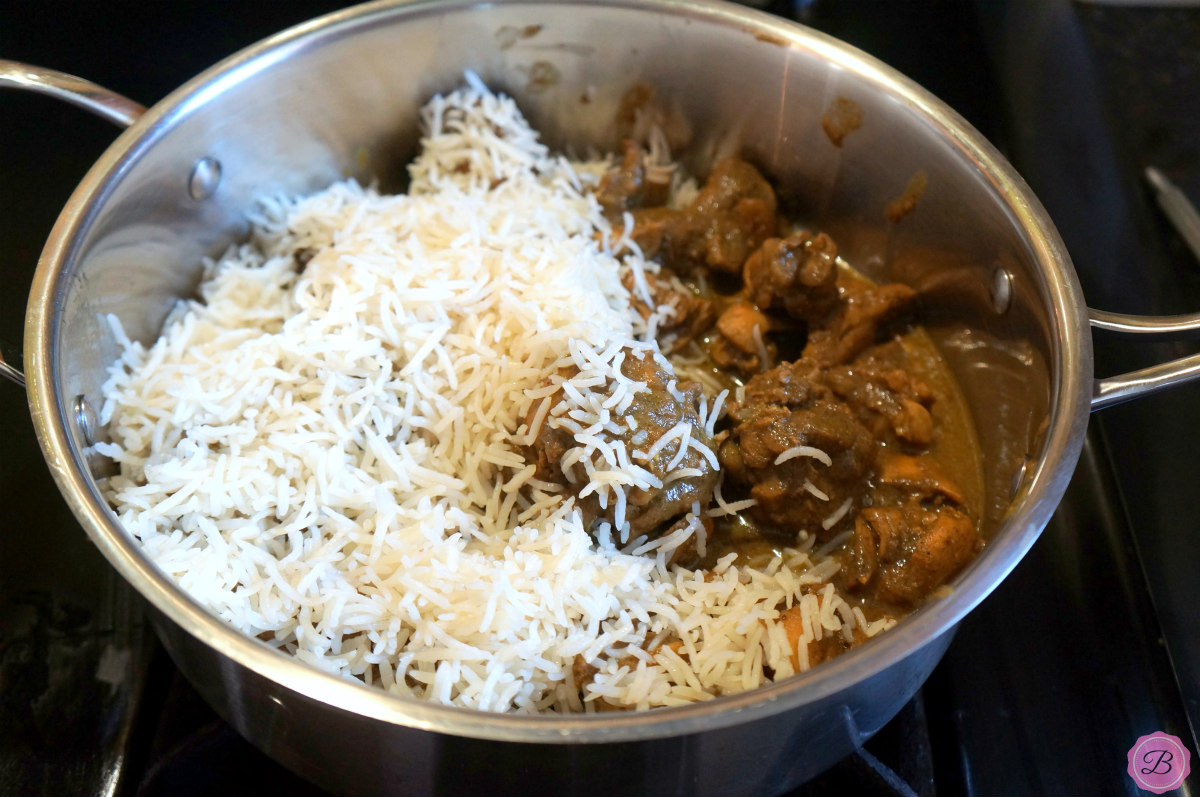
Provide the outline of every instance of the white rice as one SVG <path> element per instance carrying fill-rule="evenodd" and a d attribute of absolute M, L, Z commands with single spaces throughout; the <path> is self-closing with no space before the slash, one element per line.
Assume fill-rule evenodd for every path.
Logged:
<path fill-rule="evenodd" d="M 627 239 L 609 243 L 611 231 L 590 191 L 607 163 L 571 163 L 544 148 L 512 101 L 468 76 L 469 87 L 434 99 L 423 109 L 424 149 L 410 168 L 410 194 L 390 197 L 346 180 L 310 197 L 264 200 L 250 241 L 208 264 L 199 299 L 182 305 L 150 348 L 126 339 L 116 318 L 108 319 L 125 351 L 109 373 L 102 416 L 111 440 L 96 447 L 121 467 L 104 487 L 121 520 L 157 566 L 225 621 L 320 668 L 400 694 L 476 709 L 523 712 L 596 710 L 598 700 L 635 708 L 675 705 L 751 688 L 794 672 L 779 613 L 836 572 L 836 560 L 816 562 L 803 550 L 789 550 L 765 572 L 737 566 L 726 556 L 711 573 L 667 566 L 672 551 L 691 540 L 706 545 L 698 504 L 677 532 L 622 553 L 613 539 L 628 540 L 627 492 L 662 482 L 610 436 L 644 385 L 621 374 L 623 357 L 647 353 L 669 369 L 652 337 L 660 318 L 641 320 L 620 277 L 656 270 Z M 617 515 L 590 535 L 572 498 L 559 486 L 538 480 L 520 452 L 545 423 L 572 431 L 576 444 L 562 464 Z M 657 440 L 671 458 L 666 481 L 695 475 L 699 458 L 717 462 L 690 425 Z M 836 622 L 872 633 L 883 629 L 830 593 L 805 627 Z M 600 668 L 581 696 L 571 667 L 577 655 Z M 709 395 L 702 424 L 710 435 L 725 396 Z M 718 514 L 751 506 L 718 498 Z M 313 256 L 299 274 L 293 256 L 301 249 Z"/>
<path fill-rule="evenodd" d="M 832 460 L 826 452 L 818 448 L 804 445 L 799 445 L 787 449 L 780 453 L 774 461 L 774 465 L 779 465 L 794 458 L 801 456 L 815 458 L 827 467 L 832 465 Z"/>
<path fill-rule="evenodd" d="M 832 528 L 836 525 L 848 514 L 853 502 L 852 498 L 847 498 L 833 513 L 822 520 L 822 524 L 823 529 L 828 530 Z"/>

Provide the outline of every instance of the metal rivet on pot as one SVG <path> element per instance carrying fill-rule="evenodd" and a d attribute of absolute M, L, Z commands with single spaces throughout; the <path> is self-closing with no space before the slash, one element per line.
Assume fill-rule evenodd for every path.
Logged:
<path fill-rule="evenodd" d="M 82 394 L 76 396 L 73 402 L 73 410 L 76 427 L 78 431 L 83 438 L 86 446 L 94 445 L 98 422 L 95 414 L 86 398 Z"/>
<path fill-rule="evenodd" d="M 1013 276 L 1006 268 L 996 267 L 993 271 L 990 292 L 993 309 L 998 314 L 1005 314 L 1011 305 L 1013 286 Z"/>
<path fill-rule="evenodd" d="M 201 201 L 209 198 L 215 193 L 221 178 L 221 163 L 215 159 L 210 157 L 205 157 L 196 162 L 193 168 L 188 181 L 188 190 L 192 200 Z"/>

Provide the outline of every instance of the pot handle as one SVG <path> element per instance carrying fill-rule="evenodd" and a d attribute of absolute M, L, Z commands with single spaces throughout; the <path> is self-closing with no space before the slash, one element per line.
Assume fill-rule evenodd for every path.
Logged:
<path fill-rule="evenodd" d="M 16 88 L 49 95 L 85 109 L 114 123 L 126 127 L 131 125 L 146 111 L 145 107 L 116 93 L 83 79 L 64 73 L 18 62 L 0 59 L 0 88 Z"/>
<path fill-rule="evenodd" d="M 88 81 L 65 73 L 12 61 L 0 59 L 0 88 L 12 88 L 46 94 L 85 109 L 123 127 L 131 126 L 145 111 L 144 106 Z M 0 340 L 0 375 L 22 386 L 26 383 L 24 375 L 13 363 L 20 363 L 22 359 L 18 349 L 10 344 Z"/>
<path fill-rule="evenodd" d="M 1118 376 L 1095 380 L 1091 405 L 1093 411 L 1142 396 L 1150 395 L 1181 384 L 1200 379 L 1200 354 L 1196 354 Z M 1125 334 L 1137 335 L 1152 339 L 1161 338 L 1200 337 L 1200 313 L 1161 317 L 1126 315 L 1088 309 L 1092 328 Z"/>

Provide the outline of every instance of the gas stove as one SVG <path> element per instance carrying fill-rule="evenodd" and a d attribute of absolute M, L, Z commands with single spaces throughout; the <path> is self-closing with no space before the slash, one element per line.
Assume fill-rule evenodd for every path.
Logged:
<path fill-rule="evenodd" d="M 1198 478 L 1200 387 L 1187 387 L 1104 411 L 1093 420 L 1086 447 L 1063 504 L 1031 553 L 983 604 L 965 619 L 941 665 L 909 705 L 861 750 L 794 794 L 1141 794 L 1126 771 L 1128 750 L 1140 736 L 1165 730 L 1196 752 L 1200 705 L 1200 612 L 1192 593 L 1200 563 Z M 1200 311 L 1200 266 L 1158 210 L 1140 175 L 1154 165 L 1200 202 L 1200 9 L 1067 2 L 776 0 L 765 7 L 853 43 L 903 71 L 954 107 L 1006 153 L 1043 201 L 1067 243 L 1091 306 L 1121 312 L 1162 314 Z M 138 795 L 322 793 L 258 752 L 212 712 L 179 674 L 148 628 L 141 599 L 114 574 L 71 517 L 41 458 L 23 396 L 16 386 L 0 384 L 0 502 L 8 521 L 0 537 L 0 793 Z M 149 105 L 218 59 L 273 32 L 336 8 L 328 1 L 109 3 L 102 14 L 80 3 L 9 0 L 0 16 L 0 55 L 77 74 Z M 26 292 L 40 248 L 72 189 L 118 130 L 48 98 L 0 93 L 0 238 L 5 291 L 0 294 L 0 340 L 20 341 Z M 1106 376 L 1192 352 L 1196 347 L 1177 343 L 1130 346 L 1096 336 L 1097 372 Z M 1193 775 L 1178 793 L 1200 785 Z"/>

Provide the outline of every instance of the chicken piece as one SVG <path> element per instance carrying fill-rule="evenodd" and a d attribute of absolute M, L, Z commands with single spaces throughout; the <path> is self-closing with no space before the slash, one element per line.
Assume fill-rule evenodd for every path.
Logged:
<path fill-rule="evenodd" d="M 777 204 L 773 189 L 752 165 L 737 158 L 728 158 L 716 164 L 708 180 L 691 206 L 680 210 L 657 208 L 635 211 L 631 236 L 647 257 L 659 257 L 663 263 L 681 273 L 688 273 L 702 266 L 733 274 L 740 274 L 745 260 L 775 233 Z"/>
<path fill-rule="evenodd" d="M 743 269 L 744 288 L 741 295 L 763 310 L 781 306 L 793 318 L 804 320 L 825 318 L 834 310 L 838 300 L 837 281 L 837 246 L 825 233 L 802 232 L 784 239 L 770 238 L 746 260 Z"/>
<path fill-rule="evenodd" d="M 790 363 L 782 363 L 768 372 L 751 379 L 745 384 L 743 405 L 747 406 L 771 404 L 776 404 L 788 407 L 799 407 L 818 399 L 828 397 L 830 392 L 825 384 L 819 371 L 810 363 L 800 360 Z"/>
<path fill-rule="evenodd" d="M 744 402 L 731 402 L 729 416 L 736 422 L 717 453 L 732 485 L 748 492 L 757 502 L 747 513 L 759 523 L 791 535 L 805 529 L 826 536 L 836 532 L 841 523 L 824 526 L 847 500 L 857 505 L 867 487 L 867 477 L 873 463 L 875 439 L 847 405 L 836 398 L 820 380 L 819 373 L 802 361 L 783 365 L 753 377 L 746 385 Z M 820 456 L 810 451 L 778 461 L 784 453 L 800 445 L 819 450 Z M 844 517 L 852 521 L 853 513 L 846 512 Z"/>
<path fill-rule="evenodd" d="M 581 654 L 577 654 L 572 663 L 572 675 L 577 689 L 581 698 L 586 698 L 588 694 L 587 687 L 594 682 L 595 676 L 599 671 L 599 667 L 586 661 Z M 600 696 L 590 701 L 598 712 L 611 712 L 628 710 L 629 706 L 624 706 L 616 702 L 611 702 Z"/>
<path fill-rule="evenodd" d="M 854 630 L 853 641 L 847 641 L 841 631 L 833 631 L 821 628 L 821 639 L 811 639 L 806 643 L 808 668 L 811 668 L 844 652 L 865 640 L 866 636 L 858 628 Z M 791 652 L 790 657 L 794 671 L 800 672 L 799 645 L 804 634 L 803 611 L 800 605 L 796 604 L 781 613 L 780 618 Z"/>
<path fill-rule="evenodd" d="M 878 566 L 878 552 L 876 540 L 869 525 L 860 513 L 855 520 L 854 537 L 843 567 L 845 577 L 860 586 L 866 584 L 876 573 Z"/>
<path fill-rule="evenodd" d="M 574 658 L 572 664 L 572 674 L 574 683 L 581 693 L 586 685 L 591 683 L 595 676 L 599 672 L 599 668 L 587 661 L 581 654 L 577 654 Z"/>
<path fill-rule="evenodd" d="M 716 310 L 712 302 L 697 295 L 676 280 L 672 280 L 670 272 L 665 269 L 657 275 L 647 272 L 644 276 L 653 307 L 647 304 L 644 297 L 637 287 L 633 271 L 626 271 L 621 280 L 630 294 L 633 307 L 644 320 L 649 318 L 656 308 L 665 305 L 671 309 L 670 320 L 659 324 L 657 338 L 664 353 L 670 354 L 679 351 L 694 339 L 705 333 L 712 325 L 716 317 Z"/>
<path fill-rule="evenodd" d="M 566 483 L 560 464 L 564 455 L 575 446 L 574 434 L 568 430 L 543 421 L 540 427 L 534 444 L 524 448 L 525 462 L 535 464 L 534 478 L 544 482 Z M 531 428 L 540 407 L 540 402 L 535 402 L 529 409 L 523 421 L 526 428 Z M 559 397 L 557 395 L 549 400 L 556 403 Z"/>
<path fill-rule="evenodd" d="M 931 525 L 923 526 L 923 532 L 915 543 L 903 573 L 896 571 L 895 577 L 883 579 L 884 598 L 891 594 L 919 601 L 945 582 L 972 559 L 982 544 L 974 523 L 965 513 L 949 507 L 941 507 Z"/>
<path fill-rule="evenodd" d="M 926 499 L 939 495 L 959 505 L 965 505 L 966 501 L 964 494 L 941 470 L 932 457 L 926 456 L 911 456 L 884 449 L 879 453 L 877 479 L 879 483 L 902 488 Z"/>
<path fill-rule="evenodd" d="M 722 368 L 735 370 L 745 375 L 750 375 L 768 368 L 776 356 L 776 347 L 764 339 L 771 326 L 771 320 L 748 301 L 739 300 L 728 307 L 717 320 L 716 325 L 719 336 L 710 342 L 709 351 L 714 363 Z"/>
<path fill-rule="evenodd" d="M 596 192 L 597 199 L 607 216 L 617 217 L 626 211 L 646 207 L 659 207 L 667 201 L 670 187 L 670 169 L 646 166 L 646 152 L 633 140 L 627 139 L 622 143 L 623 153 L 622 161 L 602 177 Z"/>
<path fill-rule="evenodd" d="M 623 445 L 633 461 L 664 483 L 668 473 L 676 469 L 693 469 L 697 474 L 673 480 L 656 489 L 629 489 L 624 517 L 633 534 L 654 532 L 669 521 L 689 511 L 694 503 L 707 504 L 715 486 L 717 471 L 706 457 L 693 446 L 688 447 L 675 465 L 671 467 L 679 452 L 679 444 L 671 441 L 649 458 L 637 456 L 652 451 L 656 442 L 682 422 L 690 425 L 690 439 L 712 450 L 712 441 L 701 426 L 698 410 L 701 393 L 698 383 L 685 383 L 670 387 L 675 378 L 648 353 L 637 354 L 629 353 L 624 360 L 620 371 L 628 378 L 645 384 L 648 390 L 636 392 L 624 416 L 634 419 L 632 426 L 625 423 L 606 435 L 609 443 Z M 533 444 L 525 447 L 526 460 L 538 466 L 535 475 L 540 480 L 559 483 L 578 494 L 589 484 L 584 467 L 577 462 L 569 467 L 571 478 L 563 470 L 563 458 L 579 445 L 572 433 L 548 419 L 539 428 Z M 577 501 L 588 523 L 604 520 L 615 524 L 615 501 L 609 500 L 603 508 L 596 493 L 592 492 Z M 526 423 L 531 425 L 539 407 L 537 403 L 529 409 Z M 556 403 L 561 396 L 560 392 L 550 398 Z"/>
<path fill-rule="evenodd" d="M 898 283 L 876 286 L 853 277 L 842 277 L 837 281 L 841 303 L 831 316 L 823 320 L 812 328 L 802 356 L 823 367 L 849 363 L 873 344 L 881 328 L 907 310 L 917 295 L 911 287 Z"/>
<path fill-rule="evenodd" d="M 915 499 L 911 499 L 901 507 L 864 509 L 860 516 L 878 538 L 879 571 L 875 592 L 877 599 L 903 605 L 915 605 L 948 580 L 973 558 L 983 543 L 971 518 L 957 508 L 947 505 L 927 508 Z"/>
<path fill-rule="evenodd" d="M 681 398 L 676 398 L 667 387 L 674 377 L 661 367 L 648 353 L 639 357 L 628 357 L 621 370 L 629 378 L 646 384 L 649 390 L 636 395 L 626 415 L 635 418 L 637 431 L 626 429 L 620 435 L 630 452 L 638 450 L 649 451 L 659 439 L 683 420 L 691 425 L 691 438 L 712 450 L 713 443 L 701 426 L 697 408 L 702 394 L 700 386 L 692 381 L 680 384 L 675 387 Z M 689 448 L 677 467 L 697 469 L 700 475 L 678 479 L 657 490 L 635 490 L 630 493 L 627 517 L 633 533 L 648 532 L 691 509 L 693 502 L 704 506 L 710 500 L 718 473 L 706 458 L 694 448 Z M 669 471 L 668 465 L 678 452 L 677 445 L 670 444 L 651 459 L 639 463 L 662 480 Z"/>
<path fill-rule="evenodd" d="M 708 267 L 739 274 L 747 257 L 775 232 L 777 203 L 773 189 L 753 166 L 739 159 L 729 158 L 718 163 L 690 210 L 704 232 L 704 261 Z"/>
<path fill-rule="evenodd" d="M 697 568 L 702 558 L 697 542 L 696 536 L 692 535 L 683 543 L 672 550 L 666 560 L 668 567 L 676 565 L 690 569 Z M 662 532 L 661 536 L 666 536 L 685 526 L 690 521 L 685 517 L 680 517 Z M 711 538 L 713 530 L 713 518 L 703 514 L 699 519 L 704 529 L 706 539 Z"/>
<path fill-rule="evenodd" d="M 722 313 L 717 322 L 717 329 L 722 335 L 741 350 L 749 353 L 757 350 L 770 325 L 769 319 L 754 305 L 746 301 L 737 301 L 731 305 Z"/>
<path fill-rule="evenodd" d="M 878 347 L 849 365 L 831 367 L 825 373 L 826 381 L 834 393 L 851 405 L 879 437 L 884 435 L 885 427 L 891 429 L 901 441 L 917 446 L 929 446 L 933 441 L 933 421 L 930 409 L 936 399 L 933 391 L 924 383 L 902 368 L 896 367 L 891 363 L 904 361 L 903 352 L 894 341 Z"/>

